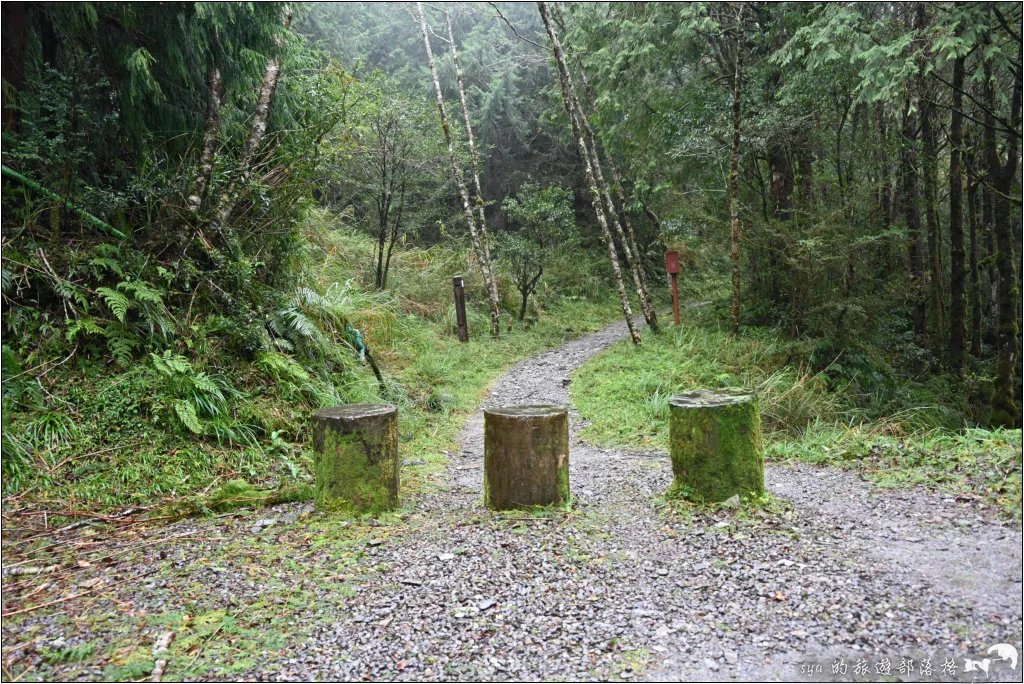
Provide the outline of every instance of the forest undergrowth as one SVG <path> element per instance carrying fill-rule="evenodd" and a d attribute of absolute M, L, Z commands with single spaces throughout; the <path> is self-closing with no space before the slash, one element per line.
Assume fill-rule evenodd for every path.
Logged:
<path fill-rule="evenodd" d="M 970 406 L 956 384 L 941 375 L 910 376 L 897 370 L 895 348 L 885 349 L 861 340 L 839 349 L 820 340 L 792 340 L 774 329 L 747 327 L 739 337 L 731 337 L 722 312 L 724 299 L 684 310 L 682 324 L 658 336 L 649 336 L 639 348 L 621 342 L 576 371 L 571 385 L 574 404 L 589 423 L 582 436 L 599 445 L 668 449 L 669 398 L 674 394 L 692 388 L 748 387 L 758 391 L 767 460 L 781 462 L 792 461 L 850 469 L 881 486 L 921 486 L 964 499 L 984 499 L 1010 517 L 1021 518 L 1021 430 L 970 426 Z"/>
<path fill-rule="evenodd" d="M 41 374 L 37 383 L 18 386 L 20 363 L 11 349 L 5 345 L 5 398 L 15 409 L 5 416 L 4 494 L 8 508 L 39 519 L 46 512 L 50 526 L 63 522 L 61 513 L 84 510 L 97 515 L 137 507 L 174 515 L 311 497 L 312 452 L 307 440 L 309 416 L 319 407 L 348 403 L 388 401 L 399 406 L 404 492 L 415 491 L 421 474 L 442 465 L 455 444 L 464 415 L 474 407 L 490 382 L 515 361 L 605 325 L 617 314 L 599 277 L 580 260 L 559 265 L 560 280 L 544 281 L 524 322 L 504 320 L 501 338 L 490 339 L 487 311 L 480 303 L 482 287 L 468 250 L 452 242 L 395 252 L 392 289 L 372 289 L 373 242 L 360 232 L 337 227 L 334 214 L 313 209 L 301 229 L 305 264 L 292 292 L 281 292 L 281 303 L 266 324 L 278 330 L 274 350 L 263 350 L 247 359 L 230 350 L 209 326 L 217 324 L 215 315 L 190 325 L 190 334 L 129 364 L 76 362 L 74 343 L 59 358 L 73 357 Z M 457 342 L 451 276 L 466 274 L 470 342 Z M 359 351 L 355 330 L 380 370 L 384 389 Z M 501 284 L 510 311 L 518 311 L 518 293 L 507 278 Z M 578 295 L 562 295 L 565 280 Z"/>

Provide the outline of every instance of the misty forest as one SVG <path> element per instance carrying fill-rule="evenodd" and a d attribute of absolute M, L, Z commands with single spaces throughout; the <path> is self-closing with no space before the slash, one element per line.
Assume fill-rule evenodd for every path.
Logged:
<path fill-rule="evenodd" d="M 1022 6 L 1016 2 L 408 3 L 4 2 L 2 6 L 2 681 L 495 681 L 880 681 L 1019 681 L 1022 644 Z"/>

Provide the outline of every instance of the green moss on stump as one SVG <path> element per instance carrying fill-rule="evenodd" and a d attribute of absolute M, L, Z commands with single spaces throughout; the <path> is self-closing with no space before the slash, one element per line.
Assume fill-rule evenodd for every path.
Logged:
<path fill-rule="evenodd" d="M 552 405 L 534 405 L 485 409 L 484 414 L 485 451 L 484 462 L 484 504 L 494 510 L 506 510 L 534 506 L 567 505 L 570 499 L 569 467 L 568 414 L 564 407 Z"/>
<path fill-rule="evenodd" d="M 737 390 L 696 390 L 671 397 L 669 401 L 670 411 L 669 431 L 670 451 L 675 481 L 670 492 L 692 491 L 697 499 L 707 502 L 721 502 L 734 495 L 745 496 L 762 494 L 764 490 L 763 454 L 760 419 L 756 395 L 752 392 Z"/>
<path fill-rule="evenodd" d="M 316 454 L 314 462 L 315 487 L 314 502 L 317 507 L 329 511 L 345 511 L 359 513 L 376 513 L 397 508 L 399 503 L 400 464 L 398 454 L 397 409 L 392 405 L 353 404 L 319 410 L 313 415 L 313 441 Z"/>

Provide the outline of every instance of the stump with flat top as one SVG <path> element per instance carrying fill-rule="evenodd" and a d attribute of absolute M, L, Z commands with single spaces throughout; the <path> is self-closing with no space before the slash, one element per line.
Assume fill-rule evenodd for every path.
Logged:
<path fill-rule="evenodd" d="M 397 508 L 399 504 L 399 482 L 400 464 L 398 454 L 397 411 L 396 406 L 381 404 L 352 404 L 321 409 L 313 415 L 315 503 L 320 509 L 375 513 Z"/>
<path fill-rule="evenodd" d="M 708 502 L 721 502 L 733 496 L 761 495 L 764 491 L 763 455 L 760 418 L 756 393 L 743 390 L 696 390 L 672 396 L 669 401 L 670 411 L 669 432 L 670 450 L 676 491 L 690 490 L 696 498 Z"/>
<path fill-rule="evenodd" d="M 569 503 L 569 459 L 568 414 L 565 407 L 554 405 L 531 405 L 484 409 L 484 504 L 494 510 L 504 510 L 534 506 L 565 505 Z"/>

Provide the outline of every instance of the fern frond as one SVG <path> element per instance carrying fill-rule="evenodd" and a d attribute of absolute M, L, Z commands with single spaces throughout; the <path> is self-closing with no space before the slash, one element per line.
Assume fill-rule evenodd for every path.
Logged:
<path fill-rule="evenodd" d="M 108 349 L 115 360 L 121 367 L 126 367 L 130 366 L 137 343 L 136 338 L 128 333 L 123 329 L 115 329 L 113 325 L 106 327 L 107 343 Z"/>
<path fill-rule="evenodd" d="M 83 291 L 73 284 L 63 280 L 53 279 L 51 282 L 55 292 L 62 297 L 77 304 L 87 311 L 89 303 Z"/>
<path fill-rule="evenodd" d="M 136 301 L 141 302 L 147 302 L 158 305 L 162 307 L 164 304 L 162 295 L 152 284 L 145 281 L 123 281 L 118 284 L 117 289 L 131 294 Z"/>
<path fill-rule="evenodd" d="M 174 409 L 177 416 L 184 426 L 192 433 L 198 435 L 202 435 L 204 431 L 202 424 L 192 404 L 185 400 L 177 400 L 174 405 Z"/>
<path fill-rule="evenodd" d="M 66 332 L 66 338 L 68 342 L 73 341 L 81 335 L 87 335 L 92 334 L 101 335 L 105 335 L 105 329 L 92 318 L 85 317 L 72 321 L 70 320 L 66 321 L 68 328 Z"/>
<path fill-rule="evenodd" d="M 90 264 L 107 270 L 119 276 L 124 277 L 124 269 L 121 263 L 115 259 L 107 257 L 98 257 L 90 261 Z"/>
<path fill-rule="evenodd" d="M 100 287 L 95 290 L 103 299 L 117 320 L 124 323 L 131 304 L 130 300 L 123 294 L 113 289 L 106 287 Z"/>
<path fill-rule="evenodd" d="M 191 375 L 193 371 L 192 366 L 184 356 L 174 353 L 170 350 L 165 350 L 162 355 L 150 352 L 150 356 L 153 362 L 155 369 L 162 374 L 169 377 L 176 374 Z"/>

